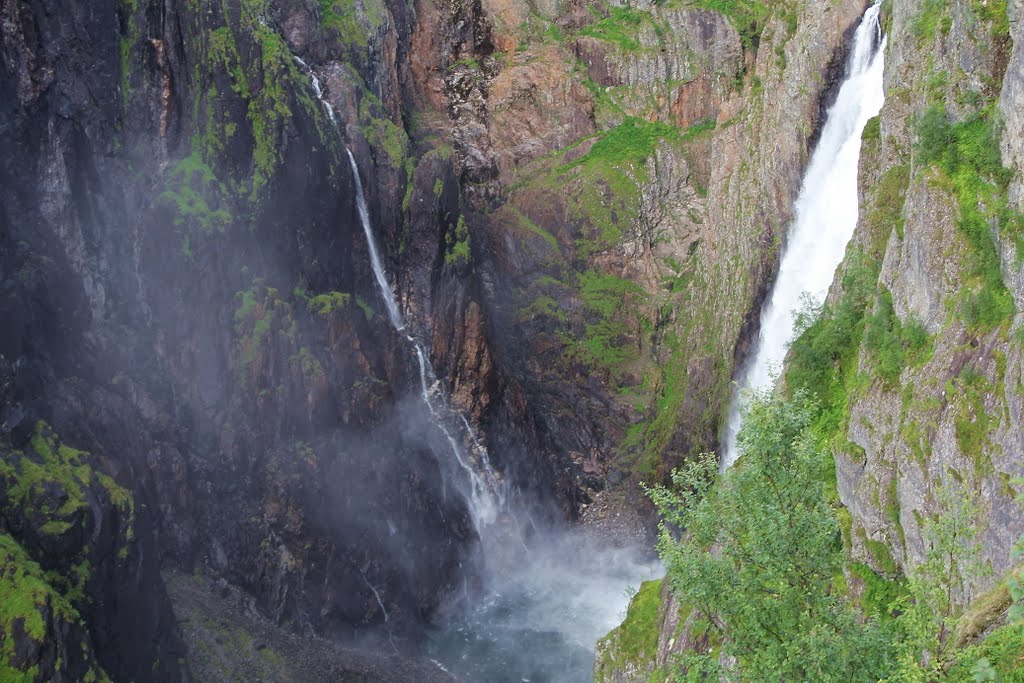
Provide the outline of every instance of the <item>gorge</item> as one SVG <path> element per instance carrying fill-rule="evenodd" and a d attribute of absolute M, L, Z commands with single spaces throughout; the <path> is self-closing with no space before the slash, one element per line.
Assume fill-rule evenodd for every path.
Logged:
<path fill-rule="evenodd" d="M 342 680 L 489 681 L 840 680 L 1017 680 L 1024 646 L 1014 626 L 1024 514 L 1016 500 L 1024 474 L 1021 167 L 1024 151 L 1021 0 L 536 0 L 0 0 L 0 681 Z M 817 301 L 792 322 L 806 289 Z"/>

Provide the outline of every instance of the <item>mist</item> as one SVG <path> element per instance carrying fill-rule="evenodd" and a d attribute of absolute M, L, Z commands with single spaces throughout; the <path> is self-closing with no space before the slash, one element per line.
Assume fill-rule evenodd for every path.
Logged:
<path fill-rule="evenodd" d="M 512 562 L 497 562 L 492 558 L 485 568 L 483 594 L 466 604 L 464 612 L 449 615 L 450 621 L 432 635 L 429 654 L 453 673 L 469 681 L 522 682 L 563 681 L 569 683 L 591 681 L 596 641 L 622 622 L 632 594 L 641 582 L 663 576 L 663 567 L 651 548 L 640 545 L 617 548 L 577 528 L 559 526 L 533 536 L 514 554 L 505 555 Z"/>

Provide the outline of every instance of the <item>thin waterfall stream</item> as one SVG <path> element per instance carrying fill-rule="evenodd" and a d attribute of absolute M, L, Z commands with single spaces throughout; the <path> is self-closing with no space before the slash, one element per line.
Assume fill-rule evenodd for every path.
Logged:
<path fill-rule="evenodd" d="M 471 517 L 481 538 L 486 528 L 494 524 L 505 505 L 506 496 L 504 483 L 499 480 L 490 464 L 488 453 L 476 437 L 468 421 L 450 406 L 438 385 L 435 372 L 423 346 L 413 335 L 408 333 L 383 267 L 372 228 L 358 168 L 351 151 L 346 149 L 355 182 L 357 208 L 367 242 L 373 271 L 378 288 L 387 308 L 389 320 L 396 331 L 402 333 L 412 350 L 418 366 L 422 401 L 439 429 L 443 434 L 458 467 L 465 479 L 466 495 Z M 472 462 L 457 438 L 463 436 L 471 444 L 477 463 Z M 462 424 L 467 434 L 459 436 L 452 431 Z"/>
<path fill-rule="evenodd" d="M 491 465 L 488 454 L 466 418 L 451 407 L 439 386 L 435 373 L 423 344 L 412 334 L 408 333 L 396 299 L 387 277 L 373 231 L 359 169 L 351 150 L 345 147 L 356 190 L 355 198 L 360 221 L 367 243 L 371 265 L 378 291 L 384 303 L 390 323 L 408 344 L 418 366 L 421 398 L 438 429 L 442 432 L 462 476 L 459 485 L 463 489 L 477 533 L 483 539 L 485 529 L 496 522 L 500 513 L 506 506 L 506 488 Z M 318 76 L 306 62 L 296 56 L 294 60 L 308 72 L 313 93 L 323 106 L 333 124 L 337 125 L 337 119 L 332 105 L 326 99 Z M 459 442 L 470 444 L 471 456 Z"/>
<path fill-rule="evenodd" d="M 804 296 L 822 302 L 841 262 L 858 220 L 858 198 L 857 177 L 862 133 L 868 120 L 878 114 L 884 102 L 883 69 L 885 42 L 879 22 L 880 5 L 875 4 L 866 11 L 856 31 L 844 78 L 835 101 L 828 110 L 820 138 L 809 163 L 795 207 L 795 219 L 789 233 L 779 271 L 762 311 L 759 337 L 753 356 L 740 372 L 724 432 L 721 470 L 725 470 L 738 459 L 737 440 L 742 421 L 742 408 L 748 391 L 770 389 L 792 341 L 796 314 Z"/>

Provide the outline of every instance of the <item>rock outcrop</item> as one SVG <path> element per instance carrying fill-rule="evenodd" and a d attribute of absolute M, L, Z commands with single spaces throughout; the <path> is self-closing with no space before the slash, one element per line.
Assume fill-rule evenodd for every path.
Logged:
<path fill-rule="evenodd" d="M 978 643 L 1004 625 L 1012 600 L 1005 586 L 1020 561 L 1011 550 L 1024 531 L 1017 486 L 1022 473 L 1020 287 L 1021 174 L 1020 79 L 1020 3 L 920 2 L 882 4 L 886 38 L 885 107 L 865 128 L 861 151 L 859 224 L 826 302 L 826 310 L 853 312 L 851 337 L 823 355 L 833 363 L 823 368 L 843 396 L 826 398 L 839 429 L 827 439 L 835 459 L 848 588 L 856 603 L 866 610 L 870 592 L 905 591 L 906 577 L 935 582 L 934 547 L 953 538 L 957 549 L 943 561 L 951 615 L 965 613 L 947 647 L 955 649 Z M 627 664 L 643 676 L 625 675 L 627 667 L 616 667 L 604 680 L 643 680 L 658 666 L 671 665 L 671 655 L 707 651 L 690 609 L 666 593 L 661 601 L 659 649 Z M 961 676 L 980 655 L 981 650 L 955 670 Z"/>

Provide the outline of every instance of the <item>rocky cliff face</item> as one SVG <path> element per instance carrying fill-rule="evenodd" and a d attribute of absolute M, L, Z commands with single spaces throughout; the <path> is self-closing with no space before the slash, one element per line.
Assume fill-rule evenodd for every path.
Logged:
<path fill-rule="evenodd" d="M 161 562 L 212 571 L 258 596 L 259 607 L 278 621 L 339 636 L 384 623 L 387 608 L 393 637 L 418 639 L 420 625 L 472 567 L 475 538 L 464 502 L 445 493 L 444 472 L 421 416 L 403 402 L 416 374 L 375 299 L 344 146 L 350 144 L 373 181 L 374 218 L 392 243 L 397 243 L 407 139 L 401 128 L 397 43 L 410 29 L 381 7 L 370 32 L 361 23 L 374 19 L 303 3 L 98 3 L 4 3 L 1 139 L 2 143 L 2 353 L 5 370 L 3 425 L 8 496 L 1 528 L 12 537 L 11 566 L 20 576 L 45 579 L 0 628 L 16 642 L 10 664 L 48 680 L 61 665 L 75 681 L 92 671 L 119 679 L 180 679 L 180 643 L 157 570 Z M 323 67 L 322 77 L 336 95 L 337 128 L 313 90 L 299 55 Z M 92 454 L 50 461 L 32 439 L 58 439 Z M 38 515 L 25 517 L 26 489 L 57 498 Z M 118 494 L 103 495 L 92 470 L 109 479 Z M 37 621 L 69 641 L 55 649 Z M 374 58 L 360 63 L 368 42 Z M 67 508 L 85 496 L 90 506 Z"/>
<path fill-rule="evenodd" d="M 573 479 L 577 501 L 585 505 L 596 491 L 623 483 L 656 479 L 692 452 L 716 447 L 718 417 L 727 398 L 734 359 L 744 353 L 747 313 L 758 305 L 776 262 L 780 227 L 787 223 L 827 86 L 835 78 L 844 36 L 860 11 L 859 3 L 784 5 L 769 17 L 728 16 L 696 6 L 646 4 L 592 8 L 560 5 L 527 13 L 513 3 L 487 4 L 495 52 L 455 62 L 449 80 L 457 152 L 471 163 L 476 186 L 468 220 L 473 272 L 483 283 L 484 308 L 490 315 L 493 358 L 511 373 L 544 438 L 537 445 Z"/>

